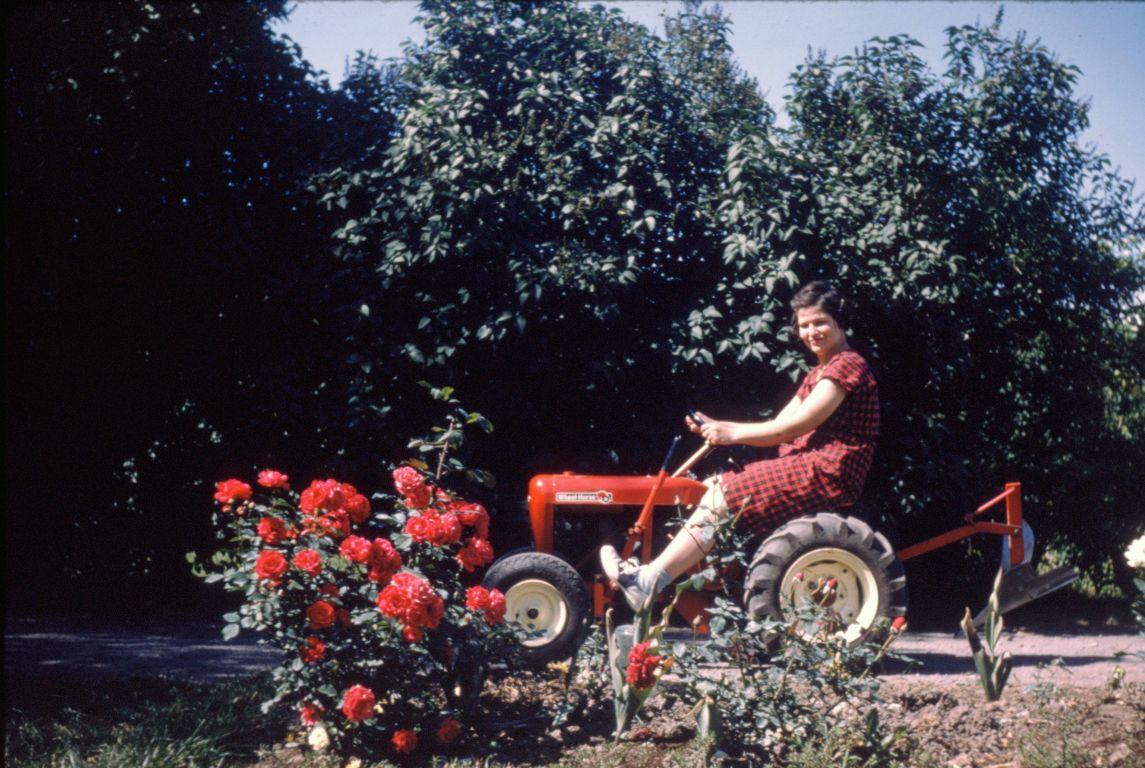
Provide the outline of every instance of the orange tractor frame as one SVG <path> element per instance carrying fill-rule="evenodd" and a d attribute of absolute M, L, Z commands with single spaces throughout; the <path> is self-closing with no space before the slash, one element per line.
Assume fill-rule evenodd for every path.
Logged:
<path fill-rule="evenodd" d="M 655 508 L 698 505 L 709 486 L 683 474 L 712 448 L 705 444 L 670 476 L 667 470 L 672 450 L 657 476 L 584 475 L 567 472 L 534 476 L 529 482 L 528 509 L 535 550 L 508 554 L 492 565 L 483 583 L 506 592 L 507 616 L 533 631 L 533 639 L 526 642 L 526 655 L 541 663 L 569 656 L 582 634 L 578 625 L 589 616 L 601 621 L 616 589 L 600 573 L 582 574 L 555 552 L 554 533 L 558 511 L 575 508 L 580 514 L 614 516 L 639 505 L 640 510 L 628 531 L 621 557 L 628 558 L 638 548 L 642 563 L 651 560 Z M 794 568 L 831 577 L 848 573 L 856 593 L 866 592 L 865 600 L 884 603 L 865 616 L 866 631 L 874 618 L 892 618 L 905 613 L 905 579 L 901 563 L 980 533 L 1003 537 L 1003 580 L 999 592 L 1003 613 L 1075 581 L 1078 573 L 1065 566 L 1038 576 L 1029 565 L 1033 533 L 1023 519 L 1021 484 L 1011 481 L 1002 492 L 965 516 L 964 525 L 895 552 L 885 538 L 860 521 L 829 512 L 790 521 L 777 529 L 761 546 L 752 565 L 766 582 L 782 582 L 786 595 Z M 689 624 L 704 627 L 704 610 L 711 600 L 713 589 L 682 592 L 675 608 Z M 779 584 L 762 583 L 754 591 L 771 593 L 771 605 L 748 605 L 755 613 L 774 611 Z M 1004 512 L 1004 521 L 978 519 L 1001 505 Z M 878 569 L 888 572 L 876 578 L 863 570 Z M 863 542 L 872 552 L 860 551 Z"/>

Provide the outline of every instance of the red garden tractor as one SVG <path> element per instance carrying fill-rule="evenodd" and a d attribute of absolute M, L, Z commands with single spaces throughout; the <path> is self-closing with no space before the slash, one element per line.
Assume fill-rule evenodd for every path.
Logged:
<path fill-rule="evenodd" d="M 642 562 L 650 561 L 655 544 L 666 536 L 663 525 L 657 526 L 656 511 L 698 504 L 708 486 L 684 474 L 711 449 L 707 444 L 670 475 L 671 449 L 658 475 L 632 476 L 561 474 L 538 475 L 530 479 L 528 501 L 534 549 L 513 551 L 494 562 L 482 582 L 485 586 L 505 593 L 508 617 L 530 632 L 523 651 L 530 662 L 540 665 L 571 656 L 589 619 L 601 620 L 615 590 L 596 567 L 601 534 L 630 523 L 622 556 L 628 558 L 638 546 Z M 1029 564 L 1033 547 L 1033 532 L 1023 519 L 1020 483 L 1007 483 L 1004 491 L 966 516 L 964 525 L 896 552 L 886 538 L 860 519 L 829 510 L 787 521 L 758 545 L 744 578 L 744 604 L 753 616 L 782 618 L 781 595 L 801 599 L 833 577 L 837 582 L 832 608 L 843 621 L 847 640 L 855 643 L 867 637 L 883 620 L 906 615 L 907 588 L 903 562 L 982 532 L 1002 537 L 1004 575 L 999 591 L 1000 610 L 1004 613 L 1067 585 L 1079 575 L 1066 565 L 1039 576 Z M 718 587 L 710 584 L 705 590 L 683 592 L 675 608 L 689 625 L 704 626 L 704 610 Z M 575 560 L 559 554 L 567 536 L 573 547 L 579 538 L 582 552 Z M 1002 506 L 1004 522 L 978 520 L 986 511 Z"/>

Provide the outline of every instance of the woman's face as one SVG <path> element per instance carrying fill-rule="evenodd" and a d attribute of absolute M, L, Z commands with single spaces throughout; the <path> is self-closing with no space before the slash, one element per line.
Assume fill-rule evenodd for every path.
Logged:
<path fill-rule="evenodd" d="M 843 330 L 832 316 L 820 307 L 811 307 L 796 310 L 796 323 L 801 340 L 817 357 L 822 362 L 828 359 L 845 346 L 845 335 Z"/>

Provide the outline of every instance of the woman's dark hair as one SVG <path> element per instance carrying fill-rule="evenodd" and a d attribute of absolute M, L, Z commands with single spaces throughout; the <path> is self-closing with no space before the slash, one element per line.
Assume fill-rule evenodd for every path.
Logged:
<path fill-rule="evenodd" d="M 797 330 L 797 314 L 800 309 L 819 308 L 832 316 L 842 329 L 846 330 L 849 326 L 849 305 L 831 282 L 818 280 L 808 283 L 799 289 L 790 301 L 792 313 L 791 325 Z"/>

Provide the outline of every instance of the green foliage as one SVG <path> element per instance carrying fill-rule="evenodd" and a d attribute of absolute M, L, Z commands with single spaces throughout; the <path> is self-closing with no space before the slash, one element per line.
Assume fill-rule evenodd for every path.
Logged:
<path fill-rule="evenodd" d="M 492 404 L 494 420 L 517 448 L 489 456 L 490 465 L 515 481 L 507 490 L 519 496 L 529 469 L 609 454 L 631 463 L 648 449 L 636 436 L 646 425 L 652 399 L 644 388 L 671 389 L 669 336 L 675 312 L 693 291 L 694 278 L 718 264 L 711 226 L 728 141 L 772 120 L 763 100 L 730 59 L 726 20 L 714 12 L 688 10 L 671 21 L 665 41 L 626 20 L 620 12 L 568 3 L 470 2 L 422 4 L 427 42 L 407 50 L 399 76 L 405 87 L 397 137 L 388 145 L 365 146 L 356 158 L 315 177 L 320 202 L 343 217 L 333 234 L 336 253 L 360 287 L 350 302 L 370 308 L 351 330 L 358 362 L 349 372 L 365 437 L 401 427 L 402 382 L 425 374 L 463 386 L 473 401 Z M 558 454 L 543 443 L 553 438 L 568 447 Z"/>
<path fill-rule="evenodd" d="M 9 689 L 11 694 L 6 700 L 4 763 L 15 768 L 54 768 L 58 766 L 88 766 L 92 768 L 136 768 L 147 764 L 181 768 L 250 762 L 277 724 L 262 713 L 258 705 L 271 686 L 265 676 L 250 679 L 207 683 L 156 681 L 91 685 L 68 680 L 67 684 L 41 680 Z"/>
<path fill-rule="evenodd" d="M 1022 36 L 1006 40 L 997 25 L 948 29 L 946 72 L 929 72 L 908 37 L 874 38 L 849 57 L 811 57 L 791 78 L 791 131 L 778 138 L 751 137 L 732 146 L 720 212 L 727 227 L 724 270 L 712 277 L 710 297 L 698 303 L 678 353 L 702 365 L 714 357 L 719 377 L 747 377 L 747 365 L 733 371 L 730 363 L 762 355 L 768 365 L 795 378 L 802 363 L 784 342 L 790 334 L 775 324 L 792 289 L 812 277 L 836 280 L 853 300 L 854 342 L 873 358 L 883 404 L 883 430 L 867 493 L 882 528 L 897 532 L 900 542 L 922 539 L 1002 481 L 1020 479 L 1041 533 L 1055 531 L 1087 543 L 1095 522 L 1113 538 L 1141 508 L 1140 498 L 1125 481 L 1141 458 L 1142 442 L 1123 428 L 1143 407 L 1138 387 L 1145 361 L 1128 321 L 1145 284 L 1142 260 L 1134 253 L 1143 225 L 1141 202 L 1095 151 L 1078 145 L 1080 131 L 1087 125 L 1086 106 L 1072 94 L 1077 72 Z M 718 306 L 721 314 L 699 312 L 707 302 Z M 1085 547 L 1088 559 L 1100 556 L 1099 548 Z"/>
<path fill-rule="evenodd" d="M 511 660 L 521 638 L 504 619 L 506 607 L 502 593 L 477 586 L 476 569 L 491 562 L 494 553 L 487 542 L 489 519 L 485 510 L 446 491 L 440 484 L 448 448 L 460 446 L 463 427 L 452 417 L 440 443 L 436 474 L 428 481 L 417 460 L 394 471 L 395 496 L 375 493 L 373 505 L 352 486 L 332 480 L 316 481 L 296 495 L 278 473 L 261 473 L 258 484 L 267 488 L 255 495 L 250 487 L 233 478 L 217 485 L 215 522 L 225 543 L 212 559 L 215 569 L 196 568 L 207 583 L 218 583 L 243 596 L 239 609 L 224 615 L 223 637 L 228 640 L 248 628 L 281 651 L 281 663 L 273 670 L 274 692 L 262 705 L 265 712 L 284 704 L 298 712 L 311 747 L 379 754 L 429 752 L 457 739 L 476 709 L 491 664 Z M 450 392 L 431 388 L 433 395 L 457 408 Z M 400 744 L 399 732 L 411 740 Z"/>
<path fill-rule="evenodd" d="M 263 462 L 263 450 L 309 462 L 338 448 L 319 446 L 344 423 L 345 395 L 329 385 L 335 339 L 327 334 L 335 290 L 317 258 L 327 227 L 299 184 L 317 163 L 339 116 L 337 99 L 315 85 L 296 45 L 271 35 L 267 24 L 285 13 L 283 2 L 151 4 L 142 0 L 22 6 L 6 16 L 10 38 L 4 78 L 7 324 L 17 365 L 11 375 L 12 438 L 24 446 L 11 462 L 12 474 L 44 490 L 38 500 L 11 505 L 8 538 L 21 551 L 38 545 L 45 527 L 55 532 L 55 558 L 10 558 L 17 583 L 50 583 L 64 576 L 75 578 L 71 589 L 48 590 L 30 599 L 39 610 L 47 594 L 72 595 L 81 607 L 128 590 L 145 611 L 185 602 L 189 582 L 171 553 L 208 542 L 211 534 L 194 511 L 206 476 Z"/>
<path fill-rule="evenodd" d="M 173 538 L 201 548 L 211 533 L 195 521 L 202 477 L 252 470 L 271 455 L 312 475 L 352 471 L 372 486 L 418 422 L 419 378 L 462 388 L 499 427 L 477 458 L 500 477 L 499 507 L 514 515 L 531 473 L 568 469 L 648 471 L 687 403 L 750 420 L 785 400 L 804 363 L 786 326 L 785 302 L 802 281 L 836 279 L 854 301 L 853 341 L 873 360 L 883 402 L 883 435 L 865 495 L 871 514 L 898 545 L 944 529 L 1003 481 L 1021 479 L 1038 532 L 1077 541 L 1085 568 L 1145 510 L 1132 480 L 1145 461 L 1142 211 L 1140 200 L 1101 154 L 1078 143 L 1088 112 L 1074 91 L 1077 73 L 1039 44 L 1002 34 L 1001 24 L 949 29 L 945 69 L 929 71 L 909 37 L 876 38 L 846 57 L 812 56 L 792 74 L 786 131 L 732 58 L 727 17 L 690 1 L 657 38 L 616 11 L 567 1 L 425 0 L 420 11 L 427 37 L 394 62 L 356 56 L 340 92 L 329 91 L 290 41 L 272 35 L 266 24 L 286 12 L 282 2 L 157 4 L 126 1 L 19 8 L 11 17 L 5 84 L 5 149 L 8 172 L 9 331 L 18 365 L 11 376 L 11 474 L 45 492 L 8 510 L 14 552 L 34 548 L 49 514 L 60 560 L 21 559 L 13 584 L 74 579 L 77 606 L 141 583 L 137 605 L 182 602 Z M 524 526 L 510 525 L 506 544 L 523 544 Z"/>

